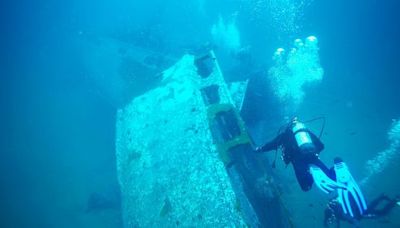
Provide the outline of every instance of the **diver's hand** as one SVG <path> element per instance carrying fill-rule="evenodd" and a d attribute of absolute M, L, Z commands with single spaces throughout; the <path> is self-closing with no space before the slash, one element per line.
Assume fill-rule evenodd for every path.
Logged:
<path fill-rule="evenodd" d="M 257 146 L 254 150 L 254 152 L 259 153 L 263 152 L 262 147 Z"/>

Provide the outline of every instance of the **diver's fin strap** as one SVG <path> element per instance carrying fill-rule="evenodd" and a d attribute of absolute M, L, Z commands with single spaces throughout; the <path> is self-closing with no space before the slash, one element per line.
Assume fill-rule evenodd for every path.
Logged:
<path fill-rule="evenodd" d="M 347 166 L 343 161 L 334 165 L 337 181 L 340 184 L 344 185 L 346 187 L 343 189 L 338 189 L 338 200 L 342 207 L 344 213 L 354 217 L 354 215 L 349 198 L 349 193 L 350 193 L 361 215 L 367 210 L 367 205 L 365 199 L 361 190 L 349 171 Z"/>
<path fill-rule="evenodd" d="M 309 168 L 311 174 L 313 178 L 314 182 L 319 189 L 328 194 L 336 190 L 337 189 L 342 189 L 346 187 L 341 184 L 336 182 L 327 176 L 319 167 L 312 165 Z"/>

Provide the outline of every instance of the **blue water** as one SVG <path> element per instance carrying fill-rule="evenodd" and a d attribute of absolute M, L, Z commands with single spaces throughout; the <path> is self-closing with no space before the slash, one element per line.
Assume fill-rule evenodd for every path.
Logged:
<path fill-rule="evenodd" d="M 115 110 L 122 107 L 134 97 L 156 86 L 159 79 L 154 73 L 169 66 L 186 53 L 193 53 L 204 47 L 214 47 L 227 81 L 251 78 L 250 87 L 254 92 L 243 113 L 243 117 L 258 143 L 266 142 L 283 122 L 284 109 L 271 92 L 256 82 L 265 80 L 273 63 L 272 56 L 276 48 L 283 47 L 289 50 L 296 38 L 304 39 L 311 35 L 318 37 L 319 59 L 324 72 L 323 80 L 305 88 L 305 97 L 296 109 L 296 114 L 306 119 L 324 115 L 327 120 L 323 137 L 326 149 L 320 156 L 330 164 L 335 156 L 343 157 L 352 169 L 355 178 L 361 180 L 367 173 L 365 163 L 389 146 L 387 135 L 393 119 L 400 119 L 399 84 L 400 2 L 395 0 L 380 1 L 372 0 L 357 1 L 239 0 L 196 0 L 184 1 L 172 0 L 136 1 L 42 1 L 1 2 L 0 7 L 0 103 L 1 107 L 0 168 L 1 227 L 120 227 L 122 223 L 115 163 Z M 383 192 L 391 196 L 400 195 L 400 184 L 396 183 L 400 156 L 398 150 L 385 169 L 373 176 L 363 188 L 367 197 L 372 198 Z M 240 41 L 217 40 L 212 35 L 212 26 L 218 23 L 219 17 L 233 26 L 227 38 L 240 34 Z M 134 59 L 125 56 L 126 51 L 132 56 L 157 55 L 161 60 L 150 59 L 151 70 L 136 67 Z M 395 208 L 388 218 L 381 220 L 380 227 L 399 227 L 399 209 Z M 319 199 L 315 191 L 306 195 L 301 193 L 299 197 L 307 204 Z M 316 218 L 316 228 L 320 225 L 321 212 L 310 210 L 304 218 Z M 277 171 L 288 172 L 282 178 L 293 178 L 290 172 L 281 167 Z M 106 203 L 89 201 L 99 195 Z M 291 209 L 298 213 L 303 210 L 300 204 Z M 292 186 L 291 192 L 301 191 Z"/>

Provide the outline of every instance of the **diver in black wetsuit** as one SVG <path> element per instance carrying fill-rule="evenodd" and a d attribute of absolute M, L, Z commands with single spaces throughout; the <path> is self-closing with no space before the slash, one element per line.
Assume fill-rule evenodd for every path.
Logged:
<path fill-rule="evenodd" d="M 362 215 L 359 213 L 354 216 L 351 216 L 347 214 L 343 213 L 342 207 L 336 198 L 330 200 L 325 210 L 324 225 L 326 227 L 340 227 L 340 221 L 346 221 L 358 228 L 359 224 L 359 221 L 364 218 L 371 219 L 378 218 L 389 214 L 392 209 L 399 203 L 399 199 L 391 199 L 383 194 L 377 198 L 370 203 L 367 210 Z M 382 207 L 378 209 L 378 207 L 384 200 L 387 203 Z M 355 200 L 349 200 L 353 207 L 357 207 L 354 204 Z M 355 212 L 358 210 L 354 210 Z"/>
<path fill-rule="evenodd" d="M 326 166 L 319 158 L 319 153 L 324 149 L 324 145 L 317 136 L 305 127 L 303 123 L 299 122 L 295 117 L 282 134 L 281 132 L 274 140 L 262 146 L 255 149 L 255 152 L 262 152 L 280 149 L 282 149 L 282 157 L 286 165 L 292 162 L 297 180 L 303 191 L 309 191 L 314 181 L 312 176 L 309 171 L 309 166 L 314 165 L 320 168 L 327 176 L 331 176 L 332 171 L 329 170 Z"/>

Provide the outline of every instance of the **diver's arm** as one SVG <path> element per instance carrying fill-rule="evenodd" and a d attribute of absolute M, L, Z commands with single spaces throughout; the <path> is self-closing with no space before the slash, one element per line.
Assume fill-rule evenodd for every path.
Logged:
<path fill-rule="evenodd" d="M 366 212 L 363 216 L 365 218 L 375 218 L 385 216 L 389 214 L 391 210 L 395 207 L 397 203 L 397 199 L 391 199 L 385 195 L 383 193 L 382 195 L 375 199 L 371 201 Z M 385 206 L 377 207 L 380 205 L 384 205 Z M 386 201 L 386 203 L 383 202 Z"/>
<path fill-rule="evenodd" d="M 255 152 L 259 153 L 263 152 L 272 151 L 270 150 L 275 150 L 282 144 L 282 140 L 284 136 L 284 133 L 283 133 L 279 135 L 271 141 L 267 143 L 260 147 L 257 147 L 255 150 Z"/>

